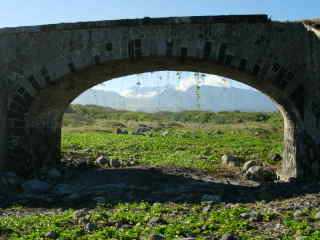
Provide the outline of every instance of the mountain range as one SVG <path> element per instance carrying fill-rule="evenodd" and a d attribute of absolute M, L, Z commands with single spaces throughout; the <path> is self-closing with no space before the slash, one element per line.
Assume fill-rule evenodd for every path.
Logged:
<path fill-rule="evenodd" d="M 235 111 L 258 112 L 271 112 L 277 110 L 275 105 L 268 97 L 257 91 L 251 89 L 247 89 L 232 87 L 225 88 L 221 87 L 204 85 L 199 88 L 192 86 L 186 90 L 182 91 L 170 86 L 160 88 L 158 87 L 134 87 L 121 94 L 114 91 L 110 91 L 90 89 L 74 100 L 73 104 L 78 104 L 87 105 L 91 104 L 124 110 L 148 112 L 167 111 L 173 111 L 198 110 L 219 112 L 220 111 Z"/>

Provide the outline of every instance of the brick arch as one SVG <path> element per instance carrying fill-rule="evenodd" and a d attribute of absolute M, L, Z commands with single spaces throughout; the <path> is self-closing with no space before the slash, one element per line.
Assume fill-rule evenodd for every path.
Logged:
<path fill-rule="evenodd" d="M 315 108 L 308 97 L 312 91 L 312 80 L 318 66 L 317 55 L 320 51 L 318 38 L 310 32 L 300 23 L 287 23 L 271 22 L 265 15 L 259 16 L 199 17 L 132 20 L 110 21 L 42 26 L 23 29 L 9 29 L 6 37 L 15 41 L 15 56 L 10 63 L 6 77 L 11 84 L 11 90 L 8 98 L 7 129 L 7 158 L 11 160 L 5 162 L 4 166 L 25 172 L 37 169 L 44 165 L 55 163 L 60 153 L 61 125 L 63 113 L 72 100 L 84 91 L 104 81 L 127 75 L 160 70 L 194 71 L 225 76 L 254 87 L 267 95 L 277 103 L 283 115 L 285 124 L 284 142 L 285 148 L 282 174 L 284 178 L 294 177 L 303 178 L 319 176 L 320 170 L 318 156 L 317 134 L 312 123 L 306 124 L 306 119 L 313 119 L 315 110 L 309 111 L 310 106 Z"/>
<path fill-rule="evenodd" d="M 182 60 L 180 57 L 166 57 L 158 58 L 152 57 L 133 61 L 130 59 L 118 61 L 109 61 L 105 63 L 96 63 L 89 67 L 81 70 L 70 69 L 69 73 L 54 84 L 48 82 L 44 87 L 36 86 L 34 77 L 29 77 L 27 80 L 31 85 L 37 87 L 37 94 L 33 97 L 28 94 L 26 89 L 22 88 L 18 89 L 9 109 L 10 137 L 22 140 L 21 148 L 12 152 L 12 159 L 20 160 L 21 167 L 28 166 L 31 170 L 47 164 L 53 164 L 59 159 L 61 135 L 61 124 L 64 111 L 72 101 L 84 91 L 106 80 L 128 75 L 146 72 L 165 70 L 196 71 L 211 74 L 217 74 L 232 78 L 256 88 L 271 97 L 278 105 L 289 125 L 291 125 L 290 118 L 292 122 L 297 122 L 301 117 L 297 108 L 291 103 L 287 102 L 283 99 L 276 85 L 270 85 L 266 87 L 262 84 L 257 84 L 257 78 L 259 74 L 256 69 L 258 64 L 254 64 L 253 68 L 245 69 L 241 61 L 239 66 L 231 66 L 223 62 L 206 59 L 186 58 Z M 105 69 L 111 69 L 108 77 L 101 77 L 105 73 Z M 291 149 L 287 147 L 288 153 L 288 158 L 293 158 Z M 26 106 L 24 109 L 19 108 L 21 105 Z M 29 161 L 27 166 L 25 161 L 27 158 Z M 90 81 L 86 80 L 91 76 Z M 294 136 L 287 136 L 291 139 Z M 275 75 L 275 80 L 278 76 L 279 75 Z M 286 170 L 290 167 L 286 166 Z"/>

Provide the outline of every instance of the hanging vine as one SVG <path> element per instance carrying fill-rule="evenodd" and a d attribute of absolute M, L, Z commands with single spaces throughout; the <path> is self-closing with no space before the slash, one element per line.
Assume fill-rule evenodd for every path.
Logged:
<path fill-rule="evenodd" d="M 177 98 L 178 105 L 177 109 L 180 110 L 184 109 L 183 108 L 183 102 L 180 96 L 180 94 L 178 94 L 178 100 Z M 181 77 L 181 72 L 176 72 L 176 74 L 177 86 L 178 86 L 180 85 L 182 76 Z M 169 74 L 168 77 L 169 79 Z"/>
<path fill-rule="evenodd" d="M 181 73 L 180 72 L 176 72 L 177 79 L 180 83 L 181 77 Z"/>
<path fill-rule="evenodd" d="M 200 87 L 201 83 L 200 80 L 201 82 L 200 76 L 201 78 L 200 73 L 196 72 L 195 74 L 194 72 L 194 76 L 196 83 L 195 90 L 197 105 L 197 109 L 199 110 L 201 109 L 200 98 L 200 89 L 201 91 Z"/>
<path fill-rule="evenodd" d="M 138 74 L 136 75 L 137 79 L 137 80 L 136 84 L 138 88 L 139 87 L 141 86 L 140 74 Z"/>
<path fill-rule="evenodd" d="M 158 113 L 160 110 L 161 101 L 160 103 L 161 100 L 161 97 L 162 93 L 160 89 L 160 86 L 162 82 L 162 77 L 163 76 L 159 75 L 158 86 L 157 85 L 158 97 L 157 109 Z"/>

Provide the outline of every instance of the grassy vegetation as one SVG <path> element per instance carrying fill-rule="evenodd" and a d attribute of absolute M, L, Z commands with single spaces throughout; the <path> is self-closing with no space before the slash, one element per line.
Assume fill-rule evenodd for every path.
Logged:
<path fill-rule="evenodd" d="M 259 113 L 225 112 L 219 113 L 197 112 L 167 113 L 159 113 L 155 114 L 113 111 L 96 106 L 86 107 L 76 105 L 65 115 L 65 127 L 63 133 L 63 149 L 65 154 L 94 158 L 101 154 L 106 154 L 113 159 L 117 159 L 124 162 L 133 161 L 140 164 L 156 166 L 170 166 L 192 168 L 207 170 L 213 170 L 219 165 L 222 154 L 234 154 L 243 160 L 258 159 L 273 164 L 270 154 L 282 152 L 282 119 L 278 113 Z M 152 130 L 145 135 L 139 136 L 130 134 L 124 135 L 115 134 L 114 130 L 118 128 L 127 129 L 129 133 L 142 124 L 151 126 Z"/>
<path fill-rule="evenodd" d="M 295 219 L 291 212 L 276 213 L 270 212 L 258 205 L 254 206 L 255 210 L 259 215 L 258 220 L 252 221 L 242 216 L 252 213 L 252 206 L 246 205 L 234 205 L 226 208 L 224 204 L 219 204 L 213 205 L 209 211 L 203 211 L 207 204 L 185 204 L 167 203 L 163 204 L 157 203 L 152 204 L 144 202 L 139 203 L 123 203 L 115 205 L 102 204 L 91 210 L 82 218 L 75 218 L 75 210 L 69 209 L 58 214 L 36 215 L 37 214 L 20 217 L 11 216 L 7 217 L 1 217 L 0 226 L 0 233 L 8 239 L 44 239 L 45 234 L 50 231 L 56 233 L 59 239 L 121 239 L 125 240 L 134 239 L 149 239 L 151 235 L 158 234 L 163 236 L 167 239 L 179 239 L 189 237 L 196 237 L 196 239 L 213 239 L 218 238 L 227 233 L 233 234 L 244 240 L 247 239 L 281 239 L 286 240 L 297 239 L 298 236 L 305 236 L 301 239 L 311 240 L 320 238 L 320 231 L 313 227 L 310 221 L 315 221 L 311 211 L 305 212 L 307 220 Z M 265 230 L 264 226 L 277 223 L 281 223 L 283 230 L 276 238 L 270 238 L 270 228 Z M 89 222 L 95 226 L 91 231 L 86 230 L 85 225 Z"/>
<path fill-rule="evenodd" d="M 121 111 L 94 105 L 71 105 L 66 112 L 64 119 L 64 126 L 78 126 L 84 123 L 92 124 L 98 120 L 115 121 L 119 121 L 126 122 L 130 121 L 149 122 L 153 122 L 168 123 L 166 122 L 199 123 L 224 124 L 232 123 L 251 122 L 265 122 L 274 123 L 276 127 L 283 121 L 279 113 L 243 112 L 236 111 L 234 112 L 220 112 L 216 113 L 212 112 L 196 111 L 172 112 L 163 112 L 149 113 L 139 112 Z"/>
<path fill-rule="evenodd" d="M 221 155 L 228 153 L 238 156 L 244 161 L 251 159 L 259 159 L 272 164 L 276 164 L 271 161 L 270 153 L 282 153 L 282 118 L 279 113 L 247 113 L 235 112 L 211 113 L 203 112 L 161 113 L 153 114 L 116 111 L 95 106 L 84 107 L 77 105 L 69 109 L 64 118 L 63 141 L 63 151 L 66 156 L 84 157 L 94 159 L 101 154 L 107 154 L 110 158 L 121 160 L 125 163 L 133 161 L 137 164 L 171 167 L 180 167 L 210 171 L 216 170 L 219 166 Z M 32 214 L 21 216 L 0 216 L 0 235 L 7 239 L 45 239 L 45 234 L 50 231 L 56 232 L 58 239 L 150 239 L 151 234 L 160 234 L 167 239 L 180 239 L 186 237 L 194 237 L 198 239 L 219 239 L 223 234 L 230 233 L 237 235 L 240 239 L 280 239 L 287 240 L 296 239 L 300 236 L 305 236 L 298 239 L 320 239 L 320 232 L 316 226 L 317 221 L 314 217 L 315 213 L 313 209 L 307 209 L 303 218 L 298 219 L 293 215 L 293 211 L 285 210 L 281 212 L 275 212 L 266 207 L 265 203 L 237 204 L 182 203 L 157 203 L 139 202 L 111 204 L 107 202 L 90 210 L 83 219 L 74 218 L 75 209 L 67 209 L 54 214 Z M 141 124 L 151 126 L 153 130 L 143 135 L 134 135 L 130 134 Z M 254 210 L 259 213 L 259 219 L 251 220 L 242 216 Z M 282 225 L 280 233 L 274 238 L 269 230 L 278 224 Z M 130 133 L 126 135 L 113 133 L 116 128 L 127 129 Z M 85 225 L 89 222 L 95 225 L 94 229 L 90 231 L 85 230 Z M 20 210 L 23 206 L 7 210 Z"/>

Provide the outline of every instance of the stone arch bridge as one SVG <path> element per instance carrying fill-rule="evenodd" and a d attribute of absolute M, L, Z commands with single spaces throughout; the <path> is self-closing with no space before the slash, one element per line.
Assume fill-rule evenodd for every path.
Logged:
<path fill-rule="evenodd" d="M 298 22 L 273 22 L 265 15 L 245 15 L 241 16 L 176 17 L 168 18 L 124 20 L 74 23 L 0 29 L 0 169 L 9 169 L 24 173 L 55 162 L 59 159 L 63 113 L 72 100 L 89 88 L 104 81 L 131 74 L 163 70 L 192 71 L 221 75 L 247 84 L 265 93 L 277 104 L 284 117 L 284 157 L 281 174 L 282 178 L 318 179 L 320 175 L 320 42 L 319 24 L 312 21 Z"/>

